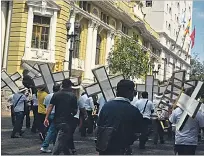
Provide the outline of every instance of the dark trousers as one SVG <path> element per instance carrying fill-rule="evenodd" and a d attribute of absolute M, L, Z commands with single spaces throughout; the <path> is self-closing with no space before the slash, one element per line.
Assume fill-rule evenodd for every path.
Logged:
<path fill-rule="evenodd" d="M 46 127 L 44 126 L 44 122 L 46 114 L 44 114 L 38 113 L 37 117 L 38 123 L 38 128 L 39 132 L 43 134 L 44 136 L 46 132 Z"/>
<path fill-rule="evenodd" d="M 86 136 L 86 133 L 91 134 L 93 133 L 93 128 L 94 122 L 92 114 L 92 111 L 87 111 L 88 117 L 89 118 L 85 121 L 84 117 L 82 116 L 81 115 L 82 119 L 82 123 L 81 132 L 81 136 Z"/>
<path fill-rule="evenodd" d="M 154 138 L 153 141 L 154 139 L 154 144 L 157 144 L 158 140 L 158 135 L 160 139 L 160 142 L 163 142 L 164 140 L 163 136 L 164 138 L 164 131 L 161 125 L 159 120 L 157 119 L 156 119 L 152 121 L 153 127 L 153 134 Z"/>
<path fill-rule="evenodd" d="M 26 106 L 24 115 L 26 118 L 26 128 L 30 128 L 30 107 L 28 106 Z"/>
<path fill-rule="evenodd" d="M 38 120 L 37 122 L 38 118 L 37 120 L 38 110 L 38 106 L 33 106 L 32 109 L 34 118 L 31 130 L 32 132 L 36 133 L 36 131 L 38 128 L 38 122 L 37 124 Z"/>
<path fill-rule="evenodd" d="M 79 122 L 79 119 L 75 118 L 73 119 L 72 128 L 71 126 L 72 130 L 72 135 L 70 139 L 70 149 L 75 149 L 74 140 L 73 135 Z"/>
<path fill-rule="evenodd" d="M 174 149 L 175 153 L 175 154 L 182 155 L 195 155 L 195 153 L 197 146 L 195 145 L 175 145 Z"/>
<path fill-rule="evenodd" d="M 149 125 L 151 124 L 151 120 L 149 119 L 145 118 L 144 117 L 143 122 L 142 132 L 139 138 L 139 144 L 140 148 L 144 148 L 146 143 L 148 139 L 149 131 Z"/>
<path fill-rule="evenodd" d="M 70 146 L 70 141 L 72 137 L 73 139 L 72 127 L 69 125 L 65 123 L 60 124 L 56 125 L 57 131 L 57 136 L 56 140 L 52 153 L 54 155 L 59 155 L 62 151 L 64 154 L 65 155 L 70 155 L 70 150 L 69 152 Z"/>
<path fill-rule="evenodd" d="M 11 136 L 15 136 L 16 133 L 21 133 L 21 131 L 23 124 L 24 112 L 15 112 L 15 115 L 16 119 L 15 123 Z"/>
<path fill-rule="evenodd" d="M 15 114 L 13 106 L 11 106 L 11 117 L 12 125 L 14 128 L 16 117 L 15 119 Z"/>

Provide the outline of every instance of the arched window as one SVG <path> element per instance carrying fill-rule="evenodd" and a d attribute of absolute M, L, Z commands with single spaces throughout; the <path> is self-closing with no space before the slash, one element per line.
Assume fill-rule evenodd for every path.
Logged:
<path fill-rule="evenodd" d="M 100 50 L 101 42 L 101 38 L 99 34 L 97 36 L 96 49 L 95 63 L 95 65 L 98 65 L 100 62 Z"/>

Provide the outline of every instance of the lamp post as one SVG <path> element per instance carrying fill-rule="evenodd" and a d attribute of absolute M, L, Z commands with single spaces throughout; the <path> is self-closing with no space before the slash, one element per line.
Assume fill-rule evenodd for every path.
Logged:
<path fill-rule="evenodd" d="M 160 67 L 161 69 L 161 64 L 158 64 L 158 69 L 156 70 L 154 70 L 155 66 L 156 65 L 152 64 L 152 69 L 153 71 L 152 72 L 156 80 L 156 76 L 159 72 Z"/>
<path fill-rule="evenodd" d="M 72 72 L 72 58 L 73 56 L 74 46 L 77 46 L 73 43 L 75 43 L 75 39 L 79 36 L 80 25 L 79 21 L 74 22 L 74 32 L 71 32 L 71 34 L 69 34 L 69 31 L 71 27 L 71 23 L 69 21 L 66 23 L 67 35 L 67 42 L 68 42 L 70 38 L 70 42 L 69 55 L 69 67 L 68 65 L 69 71 L 69 78 L 71 78 Z"/>

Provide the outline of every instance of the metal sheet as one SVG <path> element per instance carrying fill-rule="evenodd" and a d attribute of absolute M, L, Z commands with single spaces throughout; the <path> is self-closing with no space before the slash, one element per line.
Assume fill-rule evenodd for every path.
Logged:
<path fill-rule="evenodd" d="M 17 72 L 10 76 L 10 78 L 14 81 L 16 81 L 20 79 L 21 77 L 21 75 Z"/>
<path fill-rule="evenodd" d="M 111 84 L 113 88 L 116 88 L 118 83 L 125 78 L 124 77 L 123 75 L 117 75 L 119 76 L 111 77 L 110 80 Z"/>
<path fill-rule="evenodd" d="M 2 71 L 1 74 L 1 78 L 4 82 L 11 90 L 13 93 L 17 93 L 19 90 L 18 86 L 16 84 L 9 76 L 5 71 Z"/>
<path fill-rule="evenodd" d="M 39 67 L 40 70 L 44 81 L 48 92 L 51 93 L 52 93 L 52 89 L 55 84 L 54 78 L 53 78 L 51 70 L 48 64 L 40 64 Z"/>
<path fill-rule="evenodd" d="M 152 101 L 153 101 L 153 90 L 154 80 L 154 76 L 151 75 L 147 75 L 146 78 L 146 92 L 148 92 L 148 99 Z"/>
<path fill-rule="evenodd" d="M 57 72 L 52 74 L 55 82 L 60 82 L 64 80 L 65 78 L 64 73 L 62 72 Z"/>
<path fill-rule="evenodd" d="M 136 88 L 137 92 L 142 92 L 146 91 L 146 87 L 145 84 L 136 84 Z"/>
<path fill-rule="evenodd" d="M 106 101 L 110 101 L 109 100 L 114 98 L 115 96 L 114 92 L 112 87 L 108 76 L 104 66 L 102 67 L 100 67 L 92 70 L 93 73 L 99 85 L 103 95 Z"/>
<path fill-rule="evenodd" d="M 85 89 L 88 96 L 90 96 L 98 94 L 101 92 L 99 85 L 100 84 L 95 83 L 95 84 L 90 85 L 86 87 L 83 88 Z"/>
<path fill-rule="evenodd" d="M 39 76 L 42 74 L 40 72 L 27 63 L 23 62 L 21 66 L 22 66 L 23 69 L 26 69 L 33 73 L 35 76 Z"/>
<path fill-rule="evenodd" d="M 36 88 L 37 87 L 45 84 L 43 79 L 41 75 L 40 77 L 35 77 L 33 80 Z"/>
<path fill-rule="evenodd" d="M 69 71 L 63 71 L 64 73 L 65 79 L 69 78 Z"/>
<path fill-rule="evenodd" d="M 4 82 L 4 81 L 1 80 L 1 89 L 7 86 L 6 85 Z"/>

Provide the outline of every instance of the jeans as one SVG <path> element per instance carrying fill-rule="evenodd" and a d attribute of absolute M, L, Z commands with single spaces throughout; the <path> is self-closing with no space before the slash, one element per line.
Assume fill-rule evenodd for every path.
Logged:
<path fill-rule="evenodd" d="M 79 122 L 79 119 L 75 118 L 74 119 L 72 125 L 72 135 L 70 141 L 70 149 L 75 149 L 74 140 L 73 135 Z"/>
<path fill-rule="evenodd" d="M 73 137 L 72 129 L 70 125 L 66 123 L 62 123 L 57 125 L 56 124 L 57 131 L 58 131 L 56 140 L 55 145 L 52 152 L 53 155 L 59 155 L 62 151 L 64 154 L 65 155 L 70 155 L 70 150 L 69 152 L 70 146 L 70 141 Z"/>
<path fill-rule="evenodd" d="M 15 123 L 11 136 L 15 136 L 16 133 L 20 133 L 23 125 L 24 112 L 15 112 L 16 119 Z"/>
<path fill-rule="evenodd" d="M 49 121 L 50 125 L 45 139 L 43 142 L 42 147 L 46 149 L 47 148 L 49 147 L 49 144 L 52 140 L 54 144 L 56 139 L 57 134 L 55 133 L 57 133 L 56 130 L 54 122 L 53 124 L 54 114 L 51 114 L 49 117 Z"/>
<path fill-rule="evenodd" d="M 174 149 L 175 153 L 175 154 L 182 155 L 195 155 L 195 153 L 197 146 L 195 145 L 175 145 Z"/>
<path fill-rule="evenodd" d="M 11 107 L 11 118 L 13 128 L 15 124 L 15 119 L 16 121 L 15 116 L 15 112 L 13 111 L 14 109 L 12 105 Z"/>
<path fill-rule="evenodd" d="M 38 116 L 37 118 L 38 122 L 38 128 L 39 132 L 43 134 L 44 136 L 46 132 L 46 127 L 44 126 L 44 122 L 46 114 L 44 114 L 38 113 L 37 117 Z"/>

